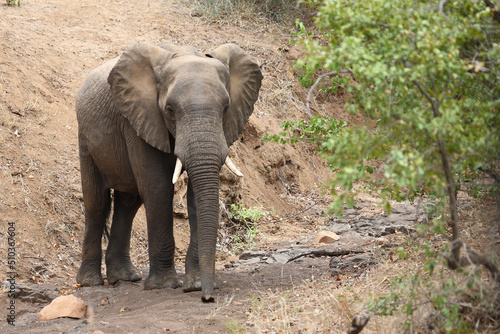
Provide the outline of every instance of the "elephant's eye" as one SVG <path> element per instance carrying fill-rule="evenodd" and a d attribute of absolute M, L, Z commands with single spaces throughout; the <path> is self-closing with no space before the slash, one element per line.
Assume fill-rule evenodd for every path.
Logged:
<path fill-rule="evenodd" d="M 225 114 L 223 115 L 227 114 L 228 110 L 229 112 L 229 105 L 225 107 L 223 113 Z"/>
<path fill-rule="evenodd" d="M 168 114 L 174 113 L 173 112 L 173 110 L 171 106 L 167 106 L 165 109 L 165 113 Z"/>

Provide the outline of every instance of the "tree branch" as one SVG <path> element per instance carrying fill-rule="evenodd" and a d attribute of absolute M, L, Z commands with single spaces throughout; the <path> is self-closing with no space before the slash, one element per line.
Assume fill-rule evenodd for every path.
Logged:
<path fill-rule="evenodd" d="M 483 255 L 473 251 L 466 252 L 466 257 L 460 257 L 460 251 L 463 245 L 465 249 L 465 244 L 459 239 L 458 218 L 458 212 L 455 189 L 455 182 L 451 170 L 441 130 L 439 131 L 437 137 L 438 147 L 442 162 L 443 171 L 445 175 L 450 207 L 450 213 L 452 232 L 452 238 L 451 242 L 452 246 L 452 252 L 451 257 L 447 258 L 447 263 L 449 268 L 454 270 L 467 265 L 476 264 L 485 266 L 491 273 L 495 281 L 500 282 L 500 273 L 497 267 Z M 420 91 L 427 99 L 431 103 L 433 111 L 434 117 L 439 117 L 439 105 L 423 88 L 417 80 L 413 80 L 414 83 Z"/>
<path fill-rule="evenodd" d="M 500 183 L 500 176 L 496 174 L 493 170 L 489 169 L 485 169 L 481 167 L 477 169 L 482 172 L 492 178 L 498 183 Z"/>
<path fill-rule="evenodd" d="M 485 4 L 490 8 L 493 13 L 493 19 L 498 22 L 500 23 L 500 10 L 498 9 L 496 9 L 495 5 L 489 0 L 484 0 Z"/>
<path fill-rule="evenodd" d="M 418 80 L 414 80 L 413 82 L 417 87 L 419 90 L 431 104 L 433 112 L 434 117 L 439 117 L 439 104 L 429 95 L 427 91 L 425 91 L 421 85 Z"/>
<path fill-rule="evenodd" d="M 312 114 L 310 110 L 310 102 L 312 95 L 312 94 L 319 82 L 325 78 L 325 77 L 333 75 L 337 75 L 338 73 L 337 71 L 333 71 L 320 75 L 315 82 L 311 87 L 308 92 L 306 102 L 306 111 L 309 117 L 312 117 Z M 351 70 L 341 70 L 340 73 L 346 73 L 353 74 Z"/>
<path fill-rule="evenodd" d="M 473 250 L 467 250 L 466 245 L 460 241 L 453 247 L 459 250 L 463 245 L 464 249 L 465 255 L 464 257 L 454 257 L 450 258 L 446 257 L 448 267 L 453 270 L 471 265 L 481 265 L 488 269 L 496 282 L 500 284 L 500 272 L 493 262 L 490 261 L 487 257 L 482 254 L 478 253 Z"/>

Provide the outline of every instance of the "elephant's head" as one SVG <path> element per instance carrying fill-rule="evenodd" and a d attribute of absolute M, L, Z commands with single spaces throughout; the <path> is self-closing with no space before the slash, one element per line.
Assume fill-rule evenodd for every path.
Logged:
<path fill-rule="evenodd" d="M 112 70 L 108 78 L 114 103 L 142 139 L 152 146 L 167 153 L 174 153 L 186 169 L 194 190 L 198 215 L 199 247 L 199 258 L 202 283 L 202 298 L 212 298 L 214 282 L 215 251 L 218 221 L 219 171 L 228 153 L 228 148 L 239 136 L 253 111 L 254 104 L 257 100 L 262 78 L 258 64 L 245 54 L 241 48 L 233 44 L 225 44 L 204 56 L 192 48 L 169 45 L 158 47 L 144 43 L 137 43 L 124 52 Z"/>

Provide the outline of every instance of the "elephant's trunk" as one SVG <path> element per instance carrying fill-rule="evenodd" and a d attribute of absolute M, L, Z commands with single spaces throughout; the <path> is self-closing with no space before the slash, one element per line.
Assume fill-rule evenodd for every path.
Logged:
<path fill-rule="evenodd" d="M 202 300 L 206 302 L 213 301 L 214 297 L 215 273 L 215 262 L 216 246 L 219 218 L 219 171 L 220 165 L 208 167 L 206 163 L 202 166 L 192 167 L 188 169 L 188 175 L 193 186 L 195 197 L 197 210 L 198 242 L 198 256 L 202 287 Z"/>
<path fill-rule="evenodd" d="M 222 164 L 227 155 L 228 150 L 221 126 L 210 128 L 207 124 L 213 124 L 213 120 L 207 119 L 198 121 L 194 126 L 191 122 L 191 128 L 196 130 L 189 132 L 180 132 L 176 142 L 176 154 L 183 164 L 186 170 L 192 186 L 196 204 L 198 241 L 198 257 L 202 291 L 202 300 L 206 302 L 214 300 L 215 270 L 215 259 L 219 217 L 219 175 Z"/>

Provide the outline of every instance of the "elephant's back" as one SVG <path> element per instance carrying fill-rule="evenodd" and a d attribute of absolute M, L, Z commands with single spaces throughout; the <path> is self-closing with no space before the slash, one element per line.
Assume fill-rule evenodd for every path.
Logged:
<path fill-rule="evenodd" d="M 120 57 L 118 57 L 108 61 L 95 69 L 90 73 L 80 87 L 76 95 L 76 108 L 77 118 L 79 123 L 84 122 L 87 118 L 94 119 L 105 111 L 109 111 L 115 107 L 111 106 L 112 102 L 111 94 L 109 85 L 107 81 L 110 72 Z"/>

